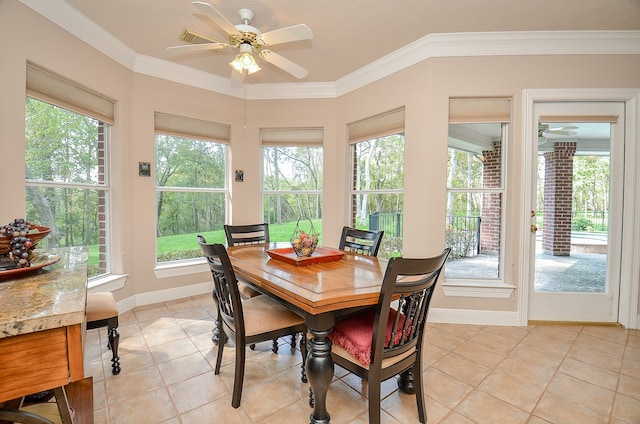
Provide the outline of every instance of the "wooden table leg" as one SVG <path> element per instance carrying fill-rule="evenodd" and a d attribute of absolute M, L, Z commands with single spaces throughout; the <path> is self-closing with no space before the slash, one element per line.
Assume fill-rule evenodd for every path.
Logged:
<path fill-rule="evenodd" d="M 309 340 L 309 349 L 308 358 L 306 364 L 306 369 L 308 381 L 314 396 L 314 408 L 310 418 L 310 424 L 328 424 L 330 421 L 330 416 L 326 408 L 326 399 L 328 390 L 333 378 L 334 372 L 334 364 L 331 355 L 331 340 L 326 337 L 331 330 L 316 330 L 309 328 L 309 332 L 314 336 Z"/>

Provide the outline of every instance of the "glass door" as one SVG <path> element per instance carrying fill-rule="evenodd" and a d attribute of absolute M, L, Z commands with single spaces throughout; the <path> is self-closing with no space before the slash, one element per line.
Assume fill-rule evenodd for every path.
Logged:
<path fill-rule="evenodd" d="M 534 105 L 534 114 L 537 120 L 537 172 L 533 177 L 536 209 L 531 211 L 531 243 L 535 245 L 535 257 L 532 271 L 534 284 L 530 285 L 529 320 L 596 322 L 617 322 L 620 279 L 622 189 L 612 191 L 612 187 L 622 187 L 624 164 L 623 148 L 624 144 L 624 105 L 620 103 L 558 103 L 538 103 Z"/>

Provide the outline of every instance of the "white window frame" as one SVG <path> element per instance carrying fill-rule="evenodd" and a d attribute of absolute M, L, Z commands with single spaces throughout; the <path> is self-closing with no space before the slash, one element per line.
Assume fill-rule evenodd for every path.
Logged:
<path fill-rule="evenodd" d="M 90 89 L 65 78 L 33 63 L 27 61 L 26 68 L 26 96 L 96 120 L 103 126 L 104 148 L 104 181 L 100 184 L 80 184 L 50 181 L 30 180 L 25 181 L 26 187 L 45 187 L 79 189 L 93 189 L 103 191 L 105 195 L 105 216 L 104 241 L 105 251 L 101 252 L 105 258 L 105 273 L 88 279 L 88 286 L 90 291 L 105 290 L 115 290 L 125 286 L 127 275 L 113 274 L 113 267 L 111 251 L 112 245 L 110 228 L 112 217 L 111 211 L 110 158 L 111 127 L 115 124 L 115 101 Z"/>
<path fill-rule="evenodd" d="M 155 193 L 163 192 L 172 193 L 220 194 L 224 196 L 225 206 L 225 223 L 228 215 L 230 198 L 228 183 L 229 177 L 229 151 L 230 129 L 229 125 L 186 117 L 157 112 L 155 112 L 155 121 L 154 144 L 158 144 L 156 137 L 160 135 L 172 137 L 177 137 L 190 140 L 216 143 L 224 147 L 224 187 L 193 187 L 159 186 L 155 183 Z M 203 258 L 182 259 L 158 263 L 156 254 L 156 264 L 154 270 L 158 278 L 164 278 L 200 272 L 202 271 L 201 266 L 192 269 L 192 265 L 200 265 L 204 263 Z M 157 160 L 157 150 L 154 154 L 154 161 Z"/>
<path fill-rule="evenodd" d="M 499 279 L 477 279 L 449 278 L 445 276 L 442 285 L 445 296 L 462 297 L 489 298 L 499 298 L 503 299 L 511 297 L 516 287 L 506 282 L 504 265 L 506 260 L 509 239 L 505 237 L 507 221 L 506 220 L 508 205 L 507 195 L 508 191 L 508 153 L 510 149 L 508 139 L 511 109 L 511 98 L 495 98 L 487 97 L 485 98 L 450 98 L 449 103 L 449 124 L 502 123 L 502 157 L 501 162 L 502 168 L 501 185 L 500 189 L 488 188 L 480 188 L 450 189 L 447 184 L 447 195 L 451 192 L 465 192 L 470 191 L 475 192 L 500 193 L 502 207 L 500 219 L 500 238 Z"/>
<path fill-rule="evenodd" d="M 354 169 L 356 144 L 395 135 L 402 138 L 404 147 L 406 144 L 404 133 L 405 127 L 405 107 L 400 107 L 347 124 L 350 164 L 349 195 L 349 225 L 354 226 L 357 224 L 353 221 L 357 215 L 357 211 L 353 211 L 353 200 L 355 195 L 402 195 L 403 201 L 403 219 L 404 217 L 404 187 L 396 189 L 362 190 L 356 190 L 355 185 L 356 170 Z M 402 229 L 401 239 L 404 239 Z M 383 245 L 385 241 L 383 236 Z"/>
<path fill-rule="evenodd" d="M 265 197 L 275 195 L 317 195 L 321 204 L 323 199 L 323 187 L 316 190 L 268 190 L 264 188 L 265 149 L 279 147 L 314 148 L 321 149 L 324 164 L 324 149 L 323 145 L 324 133 L 323 128 L 315 127 L 281 127 L 277 128 L 261 128 L 260 133 L 262 153 L 262 217 L 265 213 L 264 209 Z M 315 230 L 321 230 L 320 227 Z"/>

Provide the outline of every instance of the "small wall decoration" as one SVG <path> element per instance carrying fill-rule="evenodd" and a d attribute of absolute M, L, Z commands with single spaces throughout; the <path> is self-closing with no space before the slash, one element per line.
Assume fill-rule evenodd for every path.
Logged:
<path fill-rule="evenodd" d="M 148 162 L 139 162 L 139 176 L 151 177 L 151 164 Z"/>
<path fill-rule="evenodd" d="M 244 178 L 244 174 L 243 170 L 235 170 L 235 181 L 238 182 L 243 182 Z"/>

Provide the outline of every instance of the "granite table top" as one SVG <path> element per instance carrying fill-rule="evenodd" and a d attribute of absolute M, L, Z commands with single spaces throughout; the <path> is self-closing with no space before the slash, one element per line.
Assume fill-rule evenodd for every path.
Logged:
<path fill-rule="evenodd" d="M 85 318 L 87 287 L 87 249 L 83 247 L 48 249 L 42 252 L 34 251 L 42 255 L 60 256 L 60 260 L 52 265 L 31 271 L 13 273 L 5 278 L 0 271 L 0 338 L 8 337 L 83 323 Z"/>

